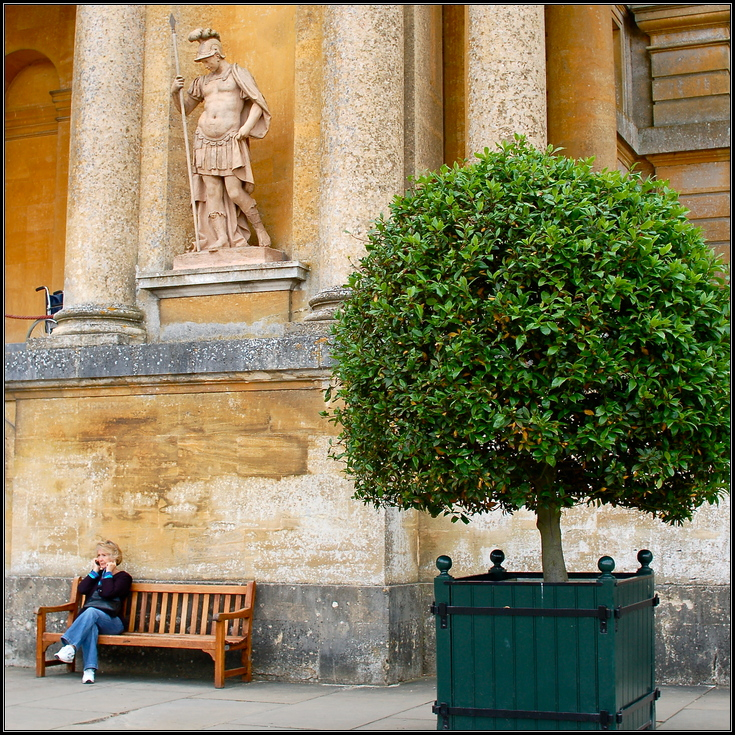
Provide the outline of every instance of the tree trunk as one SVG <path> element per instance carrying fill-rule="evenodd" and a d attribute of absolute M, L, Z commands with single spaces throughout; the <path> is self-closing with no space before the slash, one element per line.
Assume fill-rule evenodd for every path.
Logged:
<path fill-rule="evenodd" d="M 542 568 L 545 582 L 567 582 L 568 578 L 563 553 L 560 523 L 561 509 L 556 507 L 538 507 L 536 511 L 537 517 L 537 527 L 541 536 L 542 558 Z"/>

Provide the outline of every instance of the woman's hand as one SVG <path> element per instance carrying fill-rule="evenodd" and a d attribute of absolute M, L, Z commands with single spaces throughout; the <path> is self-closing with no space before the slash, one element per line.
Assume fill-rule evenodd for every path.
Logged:
<path fill-rule="evenodd" d="M 92 570 L 95 572 L 99 573 L 100 571 L 100 566 L 96 557 L 92 560 Z"/>
<path fill-rule="evenodd" d="M 114 575 L 115 574 L 117 569 L 117 565 L 115 561 L 113 560 L 109 560 L 106 567 L 105 572 L 109 572 L 113 574 Z"/>

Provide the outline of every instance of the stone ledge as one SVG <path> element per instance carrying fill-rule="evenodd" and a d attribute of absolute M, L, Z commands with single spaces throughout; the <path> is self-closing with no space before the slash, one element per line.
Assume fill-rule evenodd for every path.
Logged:
<path fill-rule="evenodd" d="M 654 127 L 637 128 L 630 119 L 618 114 L 617 126 L 618 131 L 638 156 L 691 151 L 703 151 L 730 149 L 730 121 L 714 121 Z"/>
<path fill-rule="evenodd" d="M 330 368 L 334 363 L 329 354 L 329 345 L 324 337 L 304 335 L 291 337 L 187 342 L 46 349 L 37 347 L 30 349 L 24 344 L 7 345 L 5 353 L 5 384 L 50 380 L 72 380 L 101 378 L 214 374 L 219 373 L 257 371 L 276 371 Z"/>
<path fill-rule="evenodd" d="M 296 289 L 306 278 L 309 268 L 298 261 L 282 261 L 267 263 L 220 266 L 140 274 L 137 279 L 138 287 L 152 292 L 158 299 L 169 298 L 285 290 L 290 291 Z"/>

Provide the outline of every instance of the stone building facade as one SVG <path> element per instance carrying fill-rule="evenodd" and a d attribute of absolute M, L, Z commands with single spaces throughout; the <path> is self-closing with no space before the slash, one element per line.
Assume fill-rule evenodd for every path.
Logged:
<path fill-rule="evenodd" d="M 492 548 L 503 548 L 510 568 L 530 571 L 538 566 L 539 542 L 531 514 L 486 515 L 464 528 L 418 514 L 371 510 L 351 499 L 351 485 L 326 453 L 336 429 L 321 416 L 330 373 L 328 327 L 348 274 L 359 262 L 370 223 L 417 173 L 459 160 L 518 132 L 575 157 L 595 156 L 598 167 L 632 167 L 671 182 L 715 249 L 729 253 L 729 5 L 6 5 L 6 316 L 43 315 L 42 285 L 64 292 L 64 306 L 51 336 L 22 319 L 6 318 L 6 662 L 29 665 L 33 657 L 33 607 L 66 599 L 70 578 L 83 571 L 98 539 L 114 538 L 126 551 L 126 568 L 138 579 L 215 581 L 254 578 L 259 583 L 254 661 L 257 676 L 382 685 L 432 672 L 432 621 L 428 613 L 435 557 L 448 552 L 459 575 L 486 569 Z M 176 16 L 182 72 L 189 81 L 198 73 L 185 33 L 199 26 L 220 30 L 227 59 L 249 68 L 270 105 L 274 123 L 268 136 L 251 144 L 258 208 L 284 261 L 173 270 L 193 236 L 182 126 L 168 91 L 176 71 L 168 15 Z M 662 683 L 727 683 L 729 674 L 728 506 L 701 508 L 692 523 L 672 529 L 626 510 L 577 508 L 563 522 L 570 571 L 593 570 L 600 555 L 612 554 L 621 570 L 633 570 L 638 549 L 652 549 L 660 594 L 658 672 Z M 190 664 L 190 656 L 148 652 L 110 655 L 102 665 L 170 669 Z"/>

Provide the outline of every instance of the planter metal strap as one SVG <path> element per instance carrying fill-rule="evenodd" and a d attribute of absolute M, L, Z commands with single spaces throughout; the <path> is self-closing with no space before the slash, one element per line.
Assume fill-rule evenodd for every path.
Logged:
<path fill-rule="evenodd" d="M 442 729 L 449 729 L 449 716 L 482 717 L 512 719 L 537 719 L 559 721 L 592 722 L 600 724 L 602 729 L 606 730 L 613 721 L 618 724 L 622 723 L 624 716 L 660 698 L 661 691 L 657 688 L 624 707 L 612 716 L 608 711 L 603 710 L 598 713 L 587 713 L 519 710 L 455 707 L 451 707 L 447 704 L 435 702 L 432 708 L 432 713 L 443 718 Z"/>
<path fill-rule="evenodd" d="M 614 613 L 616 618 L 619 618 L 626 614 L 634 611 L 640 609 L 653 606 L 657 606 L 660 602 L 658 595 L 654 595 L 654 597 L 632 604 L 625 606 L 616 608 Z"/>
<path fill-rule="evenodd" d="M 601 632 L 606 632 L 608 619 L 614 616 L 613 610 L 604 605 L 588 609 L 562 608 L 521 608 L 499 607 L 479 607 L 453 606 L 443 603 L 431 605 L 431 612 L 440 616 L 440 628 L 447 628 L 447 615 L 485 615 L 508 616 L 569 617 L 596 617 L 600 622 Z"/>
<path fill-rule="evenodd" d="M 447 615 L 480 615 L 513 616 L 560 617 L 596 617 L 600 622 L 600 631 L 604 633 L 607 629 L 607 622 L 611 617 L 619 618 L 626 614 L 647 607 L 659 605 L 659 598 L 656 596 L 637 603 L 613 609 L 603 605 L 593 608 L 580 609 L 572 608 L 526 608 L 454 606 L 443 603 L 431 603 L 431 613 L 440 616 L 440 628 L 446 629 L 448 624 Z"/>
<path fill-rule="evenodd" d="M 520 719 L 586 722 L 599 723 L 602 729 L 606 730 L 617 717 L 606 711 L 595 713 L 540 711 L 458 707 L 451 707 L 445 703 L 435 702 L 432 708 L 433 713 L 443 718 L 442 729 L 449 730 L 449 716 L 479 717 L 509 719 Z"/>
<path fill-rule="evenodd" d="M 616 722 L 622 723 L 624 714 L 626 715 L 646 705 L 650 705 L 651 702 L 656 701 L 660 698 L 661 694 L 660 690 L 657 688 L 620 709 L 616 716 Z M 650 721 L 644 726 L 637 729 L 648 729 L 651 725 L 653 721 Z"/>

